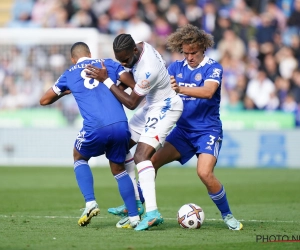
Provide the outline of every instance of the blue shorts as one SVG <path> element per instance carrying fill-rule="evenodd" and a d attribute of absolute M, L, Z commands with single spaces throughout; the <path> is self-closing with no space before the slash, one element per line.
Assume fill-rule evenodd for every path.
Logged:
<path fill-rule="evenodd" d="M 213 129 L 210 131 L 196 132 L 192 132 L 181 129 L 176 126 L 167 137 L 166 140 L 174 146 L 180 154 L 181 158 L 177 160 L 182 164 L 184 164 L 191 159 L 194 155 L 198 155 L 204 153 L 211 154 L 217 158 L 222 145 L 223 134 L 221 129 Z"/>
<path fill-rule="evenodd" d="M 91 131 L 85 131 L 83 128 L 78 134 L 74 146 L 81 155 L 87 158 L 94 157 L 106 154 L 106 158 L 115 163 L 121 163 L 125 162 L 126 155 L 129 151 L 129 143 L 131 136 L 127 122 L 119 122 Z"/>

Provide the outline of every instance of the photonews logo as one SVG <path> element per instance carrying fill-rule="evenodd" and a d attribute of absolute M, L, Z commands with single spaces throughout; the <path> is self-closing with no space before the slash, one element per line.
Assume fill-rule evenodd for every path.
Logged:
<path fill-rule="evenodd" d="M 256 242 L 266 243 L 273 242 L 300 242 L 300 235 L 277 235 L 273 234 L 275 235 L 256 235 Z"/>

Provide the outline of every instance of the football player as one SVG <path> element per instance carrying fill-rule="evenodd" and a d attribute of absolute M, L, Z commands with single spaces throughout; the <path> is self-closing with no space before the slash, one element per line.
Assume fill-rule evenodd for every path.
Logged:
<path fill-rule="evenodd" d="M 146 213 L 143 219 L 135 229 L 138 231 L 145 230 L 149 228 L 163 223 L 163 219 L 158 210 L 156 199 L 155 184 L 155 170 L 151 161 L 151 158 L 154 154 L 164 143 L 167 136 L 181 115 L 183 108 L 183 103 L 181 99 L 171 87 L 170 81 L 170 77 L 166 68 L 165 63 L 160 54 L 149 44 L 145 42 L 135 42 L 130 34 L 120 34 L 114 39 L 113 46 L 115 57 L 125 68 L 129 68 L 133 76 L 136 83 L 130 94 L 119 89 L 113 85 L 107 74 L 105 62 L 101 69 L 90 65 L 87 68 L 91 75 L 90 76 L 104 83 L 119 100 L 128 108 L 132 110 L 137 108 L 144 99 L 145 101 L 144 105 L 136 111 L 129 123 L 131 135 L 130 148 L 137 144 L 133 162 L 132 154 L 128 154 L 126 158 L 127 161 L 126 168 L 136 186 L 135 173 L 135 163 L 138 173 L 140 186 L 142 190 L 145 201 L 145 207 Z M 108 211 L 118 215 L 126 215 L 126 206 L 123 205 L 115 209 L 113 208 Z M 126 217 L 118 222 L 116 227 L 123 227 L 128 219 Z M 138 206 L 142 210 L 137 189 L 135 189 Z"/>
<path fill-rule="evenodd" d="M 40 105 L 49 105 L 66 95 L 72 93 L 78 105 L 83 121 L 83 126 L 78 134 L 74 144 L 73 154 L 74 160 L 74 171 L 78 185 L 86 203 L 86 206 L 78 222 L 79 226 L 87 226 L 93 217 L 99 214 L 100 210 L 95 198 L 93 182 L 93 175 L 88 162 L 90 158 L 105 154 L 109 162 L 112 173 L 117 181 L 120 194 L 128 210 L 129 218 L 129 225 L 134 228 L 140 220 L 136 204 L 133 184 L 124 166 L 125 158 L 129 150 L 130 133 L 127 118 L 123 106 L 107 88 L 105 85 L 101 84 L 97 80 L 88 78 L 85 71 L 85 66 L 88 64 L 96 65 L 101 68 L 101 60 L 91 58 L 91 54 L 88 46 L 82 42 L 76 42 L 71 48 L 71 59 L 74 64 L 62 74 L 53 86 L 40 98 Z M 135 83 L 131 75 L 118 63 L 110 59 L 106 59 L 105 62 L 108 73 L 113 84 L 118 80 L 125 81 L 133 87 Z"/>
<path fill-rule="evenodd" d="M 205 51 L 214 45 L 212 36 L 195 26 L 189 24 L 178 29 L 168 37 L 167 44 L 168 48 L 174 52 L 179 52 L 183 54 L 185 60 L 172 62 L 168 68 L 171 79 L 172 88 L 182 99 L 184 103 L 184 109 L 182 115 L 176 124 L 176 126 L 168 136 L 165 145 L 151 158 L 156 171 L 162 166 L 168 163 L 177 160 L 183 165 L 195 155 L 197 158 L 197 173 L 200 179 L 206 187 L 208 194 L 219 210 L 224 221 L 230 230 L 241 230 L 243 226 L 232 214 L 228 202 L 224 186 L 219 181 L 214 174 L 214 170 L 222 144 L 223 136 L 222 123 L 220 119 L 221 84 L 222 82 L 223 68 L 219 63 L 205 55 Z"/>

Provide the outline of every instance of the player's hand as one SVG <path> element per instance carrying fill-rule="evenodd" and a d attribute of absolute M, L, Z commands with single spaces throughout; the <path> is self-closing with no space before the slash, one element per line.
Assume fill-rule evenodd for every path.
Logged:
<path fill-rule="evenodd" d="M 107 70 L 102 60 L 101 63 L 102 68 L 99 68 L 94 66 L 90 64 L 86 65 L 86 71 L 85 69 L 86 75 L 86 76 L 97 80 L 100 82 L 104 82 L 108 77 Z"/>
<path fill-rule="evenodd" d="M 180 92 L 179 87 L 174 77 L 175 76 L 170 76 L 170 81 L 172 89 L 177 93 L 179 93 Z"/>

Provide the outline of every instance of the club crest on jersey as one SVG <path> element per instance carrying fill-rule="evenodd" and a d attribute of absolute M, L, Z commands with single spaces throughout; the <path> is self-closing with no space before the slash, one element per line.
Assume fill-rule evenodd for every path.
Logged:
<path fill-rule="evenodd" d="M 147 80 L 142 80 L 139 84 L 138 82 L 138 86 L 142 89 L 149 89 L 150 87 L 150 82 Z"/>
<path fill-rule="evenodd" d="M 202 77 L 201 73 L 197 73 L 195 76 L 195 80 L 198 81 L 199 81 L 203 78 Z"/>
<path fill-rule="evenodd" d="M 146 75 L 146 79 L 148 79 L 150 77 L 151 73 L 150 72 L 146 72 L 145 75 Z"/>

